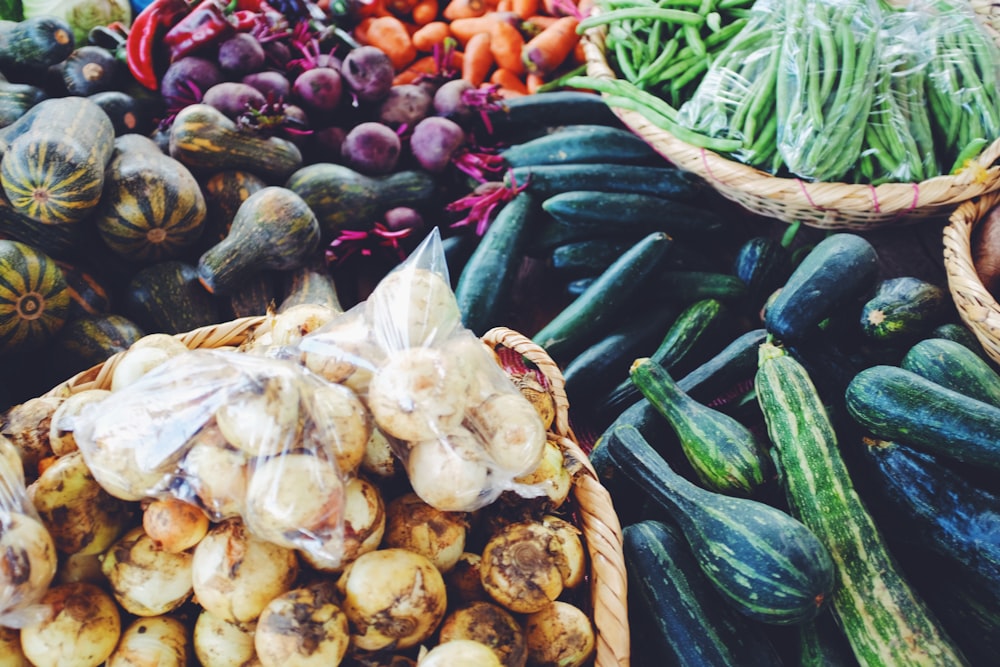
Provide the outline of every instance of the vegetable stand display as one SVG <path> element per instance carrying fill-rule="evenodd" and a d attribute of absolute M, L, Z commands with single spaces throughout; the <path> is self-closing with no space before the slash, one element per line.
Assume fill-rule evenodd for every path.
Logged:
<path fill-rule="evenodd" d="M 677 166 L 699 175 L 726 197 L 759 214 L 827 229 L 861 230 L 947 216 L 957 204 L 1000 187 L 1000 142 L 996 114 L 995 29 L 964 2 L 877 3 L 848 1 L 811 6 L 798 15 L 795 2 L 706 2 L 697 11 L 686 3 L 661 15 L 615 3 L 597 2 L 594 14 L 583 22 L 589 74 L 577 84 L 599 90 L 624 123 Z M 937 24 L 956 23 L 936 36 L 900 19 L 898 29 L 883 16 L 918 15 L 935 11 Z M 891 29 L 900 54 L 878 47 Z M 911 52 L 937 53 L 932 61 L 907 61 Z M 886 62 L 891 74 L 875 75 L 880 68 L 866 66 L 873 59 Z M 891 4 L 908 7 L 899 15 L 886 8 Z M 924 160 L 936 151 L 939 167 Z M 937 38 L 943 52 L 925 46 Z M 645 51 L 646 43 L 662 45 L 662 50 Z M 629 35 L 641 35 L 637 44 L 629 48 Z M 801 49 L 796 42 L 799 34 L 809 35 Z M 905 82 L 896 70 L 918 77 Z M 946 79 L 953 88 L 934 89 Z M 978 108 L 991 110 L 978 119 Z M 641 73 L 630 59 L 643 63 Z M 795 28 L 785 22 L 803 22 Z"/>

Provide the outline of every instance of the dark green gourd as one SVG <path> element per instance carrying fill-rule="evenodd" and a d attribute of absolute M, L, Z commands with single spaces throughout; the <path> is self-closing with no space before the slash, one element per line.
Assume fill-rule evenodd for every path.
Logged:
<path fill-rule="evenodd" d="M 218 299 L 206 291 L 199 281 L 197 267 L 176 259 L 152 264 L 136 272 L 124 288 L 122 298 L 124 313 L 147 333 L 160 333 L 177 334 L 223 321 L 222 310 Z"/>
<path fill-rule="evenodd" d="M 907 352 L 901 362 L 901 367 L 936 383 L 990 404 L 1000 407 L 1000 375 L 984 358 L 968 347 L 956 341 L 942 338 L 927 338 L 913 345 Z"/>

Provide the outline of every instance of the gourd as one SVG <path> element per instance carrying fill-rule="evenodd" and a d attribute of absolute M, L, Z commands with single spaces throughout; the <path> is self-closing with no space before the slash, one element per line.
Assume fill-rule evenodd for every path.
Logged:
<path fill-rule="evenodd" d="M 197 267 L 179 260 L 154 263 L 136 272 L 124 288 L 122 296 L 123 312 L 147 333 L 163 333 L 176 334 L 224 321 L 219 301 L 205 290 L 199 281 Z"/>
<path fill-rule="evenodd" d="M 927 333 L 945 318 L 950 302 L 946 292 L 942 287 L 911 276 L 902 276 L 881 281 L 876 287 L 874 295 L 862 307 L 860 321 L 861 330 L 870 339 L 885 343 L 912 340 Z"/>
<path fill-rule="evenodd" d="M 67 323 L 70 307 L 70 294 L 62 271 L 51 257 L 31 246 L 17 241 L 0 240 L 0 353 L 4 354 L 36 348 L 54 336 Z"/>
<path fill-rule="evenodd" d="M 42 100 L 47 99 L 48 95 L 45 90 L 35 85 L 24 83 L 15 83 L 1 82 L 0 87 L 0 127 L 8 126 L 22 116 L 32 107 Z"/>
<path fill-rule="evenodd" d="M 232 292 L 244 278 L 264 269 L 289 270 L 302 265 L 320 243 L 320 228 L 316 216 L 304 200 L 292 190 L 276 186 L 268 186 L 248 197 L 238 209 L 226 238 L 206 251 L 198 261 L 198 271 L 201 282 L 210 293 L 225 294 Z"/>
<path fill-rule="evenodd" d="M 92 270 L 81 263 L 56 260 L 56 263 L 62 271 L 70 297 L 70 304 L 69 317 L 72 318 L 103 314 L 109 312 L 111 307 L 111 295 L 109 281 L 102 279 Z"/>
<path fill-rule="evenodd" d="M 56 17 L 40 16 L 19 21 L 0 21 L 0 67 L 20 67 L 45 68 L 63 61 L 73 51 L 75 44 L 72 28 L 65 20 Z"/>
<path fill-rule="evenodd" d="M 211 245 L 220 241 L 225 237 L 240 205 L 252 194 L 267 186 L 264 180 L 248 171 L 242 170 L 226 170 L 215 173 L 204 181 L 202 190 L 207 206 L 206 227 L 202 241 Z"/>
<path fill-rule="evenodd" d="M 145 334 L 136 324 L 124 316 L 114 313 L 82 317 L 70 321 L 59 333 L 52 342 L 49 363 L 57 382 L 65 379 L 73 374 L 103 362 L 112 355 L 125 350 Z"/>

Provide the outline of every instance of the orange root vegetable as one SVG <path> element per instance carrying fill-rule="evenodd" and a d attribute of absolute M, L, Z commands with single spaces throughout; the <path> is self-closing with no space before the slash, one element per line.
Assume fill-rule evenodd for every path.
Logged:
<path fill-rule="evenodd" d="M 370 16 L 362 19 L 356 24 L 352 31 L 352 36 L 361 44 L 366 45 L 370 44 L 368 35 L 371 25 L 375 18 L 376 17 Z"/>
<path fill-rule="evenodd" d="M 417 51 L 405 24 L 399 19 L 393 16 L 381 16 L 373 19 L 367 30 L 368 43 L 379 48 L 388 55 L 397 72 L 401 71 L 411 64 L 417 57 Z"/>
<path fill-rule="evenodd" d="M 406 17 L 410 15 L 415 4 L 416 4 L 416 0 L 381 0 L 383 1 L 388 12 L 398 17 Z"/>
<path fill-rule="evenodd" d="M 438 0 L 418 0 L 411 12 L 411 18 L 414 24 L 420 26 L 426 25 L 434 21 L 439 14 L 440 4 Z"/>
<path fill-rule="evenodd" d="M 520 20 L 517 15 L 510 12 L 493 12 L 479 17 L 473 17 L 453 20 L 449 26 L 451 34 L 461 46 L 465 46 L 474 35 L 482 33 L 489 33 L 498 22 L 506 22 L 516 27 Z"/>
<path fill-rule="evenodd" d="M 493 3 L 486 0 L 449 0 L 442 12 L 442 16 L 449 21 L 453 21 L 457 19 L 482 16 L 490 12 L 494 7 Z"/>
<path fill-rule="evenodd" d="M 469 39 L 465 47 L 461 74 L 461 78 L 477 86 L 485 81 L 494 65 L 490 44 L 491 39 L 489 33 L 478 33 Z"/>
<path fill-rule="evenodd" d="M 512 11 L 512 0 L 499 0 L 497 4 L 497 11 Z"/>
<path fill-rule="evenodd" d="M 540 0 L 511 0 L 512 6 L 512 10 L 522 18 L 527 19 L 532 16 L 539 14 L 541 8 L 541 4 Z"/>
<path fill-rule="evenodd" d="M 490 32 L 490 45 L 493 58 L 498 67 L 507 69 L 519 75 L 524 74 L 525 70 L 521 57 L 525 41 L 519 30 L 508 22 L 501 21 L 494 24 Z"/>
<path fill-rule="evenodd" d="M 534 94 L 546 83 L 544 76 L 538 73 L 530 73 L 525 76 L 525 82 L 526 88 L 529 94 Z"/>
<path fill-rule="evenodd" d="M 559 18 L 552 16 L 540 14 L 536 14 L 524 19 L 522 25 L 522 29 L 528 37 L 533 37 L 556 22 Z"/>
<path fill-rule="evenodd" d="M 430 53 L 433 49 L 435 45 L 442 44 L 446 38 L 451 35 L 449 24 L 443 21 L 434 21 L 421 26 L 412 36 L 412 42 L 417 51 L 423 53 Z"/>
<path fill-rule="evenodd" d="M 490 83 L 500 86 L 499 94 L 503 95 L 507 92 L 521 95 L 525 95 L 529 92 L 525 83 L 518 74 L 510 70 L 504 68 L 498 67 L 490 77 Z"/>
<path fill-rule="evenodd" d="M 143 511 L 142 524 L 146 533 L 158 547 L 172 553 L 179 553 L 196 545 L 207 533 L 209 526 L 208 516 L 198 507 L 182 500 L 171 498 L 165 498 L 151 501 Z"/>
<path fill-rule="evenodd" d="M 547 74 L 553 71 L 563 63 L 570 56 L 580 39 L 576 31 L 579 21 L 574 17 L 565 15 L 533 37 L 526 43 L 522 52 L 522 60 L 527 71 Z"/>

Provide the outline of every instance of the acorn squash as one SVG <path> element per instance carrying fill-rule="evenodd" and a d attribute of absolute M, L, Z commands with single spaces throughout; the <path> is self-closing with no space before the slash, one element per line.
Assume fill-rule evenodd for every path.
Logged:
<path fill-rule="evenodd" d="M 53 259 L 36 248 L 18 241 L 0 240 L 0 353 L 7 353 L 35 348 L 51 338 L 67 323 L 70 307 L 70 295 L 63 273 Z"/>

